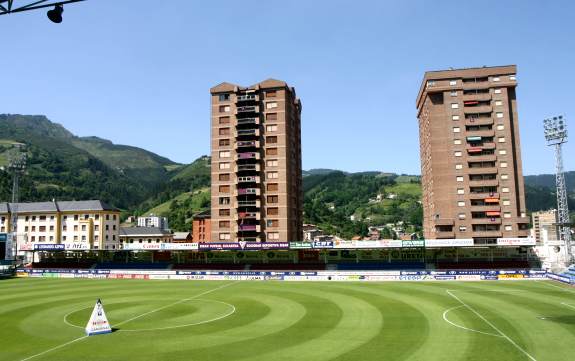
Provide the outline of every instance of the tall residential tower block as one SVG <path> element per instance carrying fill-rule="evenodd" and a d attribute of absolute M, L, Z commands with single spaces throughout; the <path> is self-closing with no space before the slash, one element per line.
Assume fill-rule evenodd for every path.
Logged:
<path fill-rule="evenodd" d="M 301 161 L 301 102 L 296 96 L 295 90 L 282 81 L 269 79 L 248 88 L 228 83 L 223 83 L 211 89 L 211 146 L 212 152 L 211 181 L 211 242 L 234 242 L 243 241 L 254 242 L 301 241 L 303 237 L 302 224 L 303 199 Z"/>
<path fill-rule="evenodd" d="M 521 160 L 516 94 L 516 65 L 426 72 L 416 101 L 419 122 L 424 220 L 424 237 L 430 239 L 455 238 L 473 238 L 476 244 L 494 244 L 497 238 L 508 238 L 527 237 L 529 220 L 526 216 L 526 208 Z"/>

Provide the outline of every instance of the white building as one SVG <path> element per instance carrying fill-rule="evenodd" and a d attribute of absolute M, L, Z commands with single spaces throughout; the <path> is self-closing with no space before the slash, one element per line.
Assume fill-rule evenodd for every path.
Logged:
<path fill-rule="evenodd" d="M 12 233 L 11 221 L 12 215 L 17 210 L 18 217 L 17 221 L 18 249 L 22 251 L 33 250 L 35 244 L 64 244 L 67 250 L 111 250 L 119 248 L 119 231 L 120 211 L 98 200 L 83 201 L 40 202 L 30 203 L 0 203 L 0 233 Z"/>
<path fill-rule="evenodd" d="M 154 215 L 155 214 L 150 214 L 150 215 L 142 217 L 138 217 L 138 227 L 157 228 L 164 230 L 168 230 L 169 228 L 168 220 L 166 217 L 162 217 Z"/>

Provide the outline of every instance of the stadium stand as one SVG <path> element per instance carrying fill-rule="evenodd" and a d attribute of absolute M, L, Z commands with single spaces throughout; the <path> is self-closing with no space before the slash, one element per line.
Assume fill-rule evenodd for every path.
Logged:
<path fill-rule="evenodd" d="M 569 267 L 563 272 L 560 275 L 564 276 L 569 277 L 572 283 L 574 283 L 575 281 L 575 264 L 574 264 Z"/>

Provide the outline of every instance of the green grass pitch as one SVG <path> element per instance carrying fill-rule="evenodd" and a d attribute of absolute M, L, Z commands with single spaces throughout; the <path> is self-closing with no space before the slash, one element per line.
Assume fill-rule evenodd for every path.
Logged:
<path fill-rule="evenodd" d="M 204 281 L 94 280 L 54 279 L 14 279 L 0 281 L 0 360 L 106 361 L 155 360 L 251 360 L 326 360 L 575 360 L 575 289 L 549 281 L 357 283 L 220 282 Z M 97 298 L 101 298 L 110 322 L 117 330 L 111 334 L 85 338 L 83 329 Z"/>

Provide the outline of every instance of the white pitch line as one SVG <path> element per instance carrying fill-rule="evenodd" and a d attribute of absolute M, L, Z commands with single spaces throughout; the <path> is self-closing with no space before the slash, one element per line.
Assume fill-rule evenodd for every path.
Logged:
<path fill-rule="evenodd" d="M 64 347 L 76 342 L 87 338 L 89 336 L 83 336 L 73 340 L 57 346 L 50 349 L 44 351 L 40 353 L 33 355 L 21 360 L 22 361 L 26 361 L 32 359 L 50 352 Z"/>
<path fill-rule="evenodd" d="M 443 314 L 443 319 L 448 323 L 455 327 L 463 329 L 467 331 L 474 332 L 486 335 L 497 337 L 503 337 L 503 336 L 491 333 L 489 333 L 473 329 L 468 328 L 457 324 L 451 321 L 447 318 L 447 314 L 451 311 L 465 306 L 461 305 L 460 306 L 456 306 L 446 310 Z"/>
<path fill-rule="evenodd" d="M 161 307 L 144 313 L 126 320 L 112 326 L 117 327 L 140 318 L 148 315 L 162 310 L 173 306 L 179 304 L 195 299 L 202 296 L 224 288 L 236 283 L 240 281 L 229 283 L 221 286 L 214 289 L 209 290 L 189 298 L 183 299 L 167 305 Z"/>
<path fill-rule="evenodd" d="M 573 309 L 575 309 L 575 306 L 567 303 L 562 302 L 561 304 Z"/>
<path fill-rule="evenodd" d="M 122 322 L 116 325 L 117 326 L 128 322 L 144 316 L 151 313 L 161 310 L 179 303 L 194 299 L 234 284 L 241 281 L 235 281 L 237 282 L 232 282 L 218 287 L 204 292 L 189 298 L 184 299 L 171 304 L 151 311 Z M 70 341 L 65 343 L 44 351 L 40 353 L 33 355 L 19 361 L 27 361 L 55 350 L 62 348 L 71 344 L 88 338 L 88 336 L 83 336 Z"/>
<path fill-rule="evenodd" d="M 534 361 L 538 361 L 514 341 L 508 336 L 499 329 L 493 324 L 471 307 L 464 302 L 458 297 L 449 290 L 445 290 L 451 297 L 455 299 L 475 314 L 490 326 L 514 346 L 531 360 Z"/>

